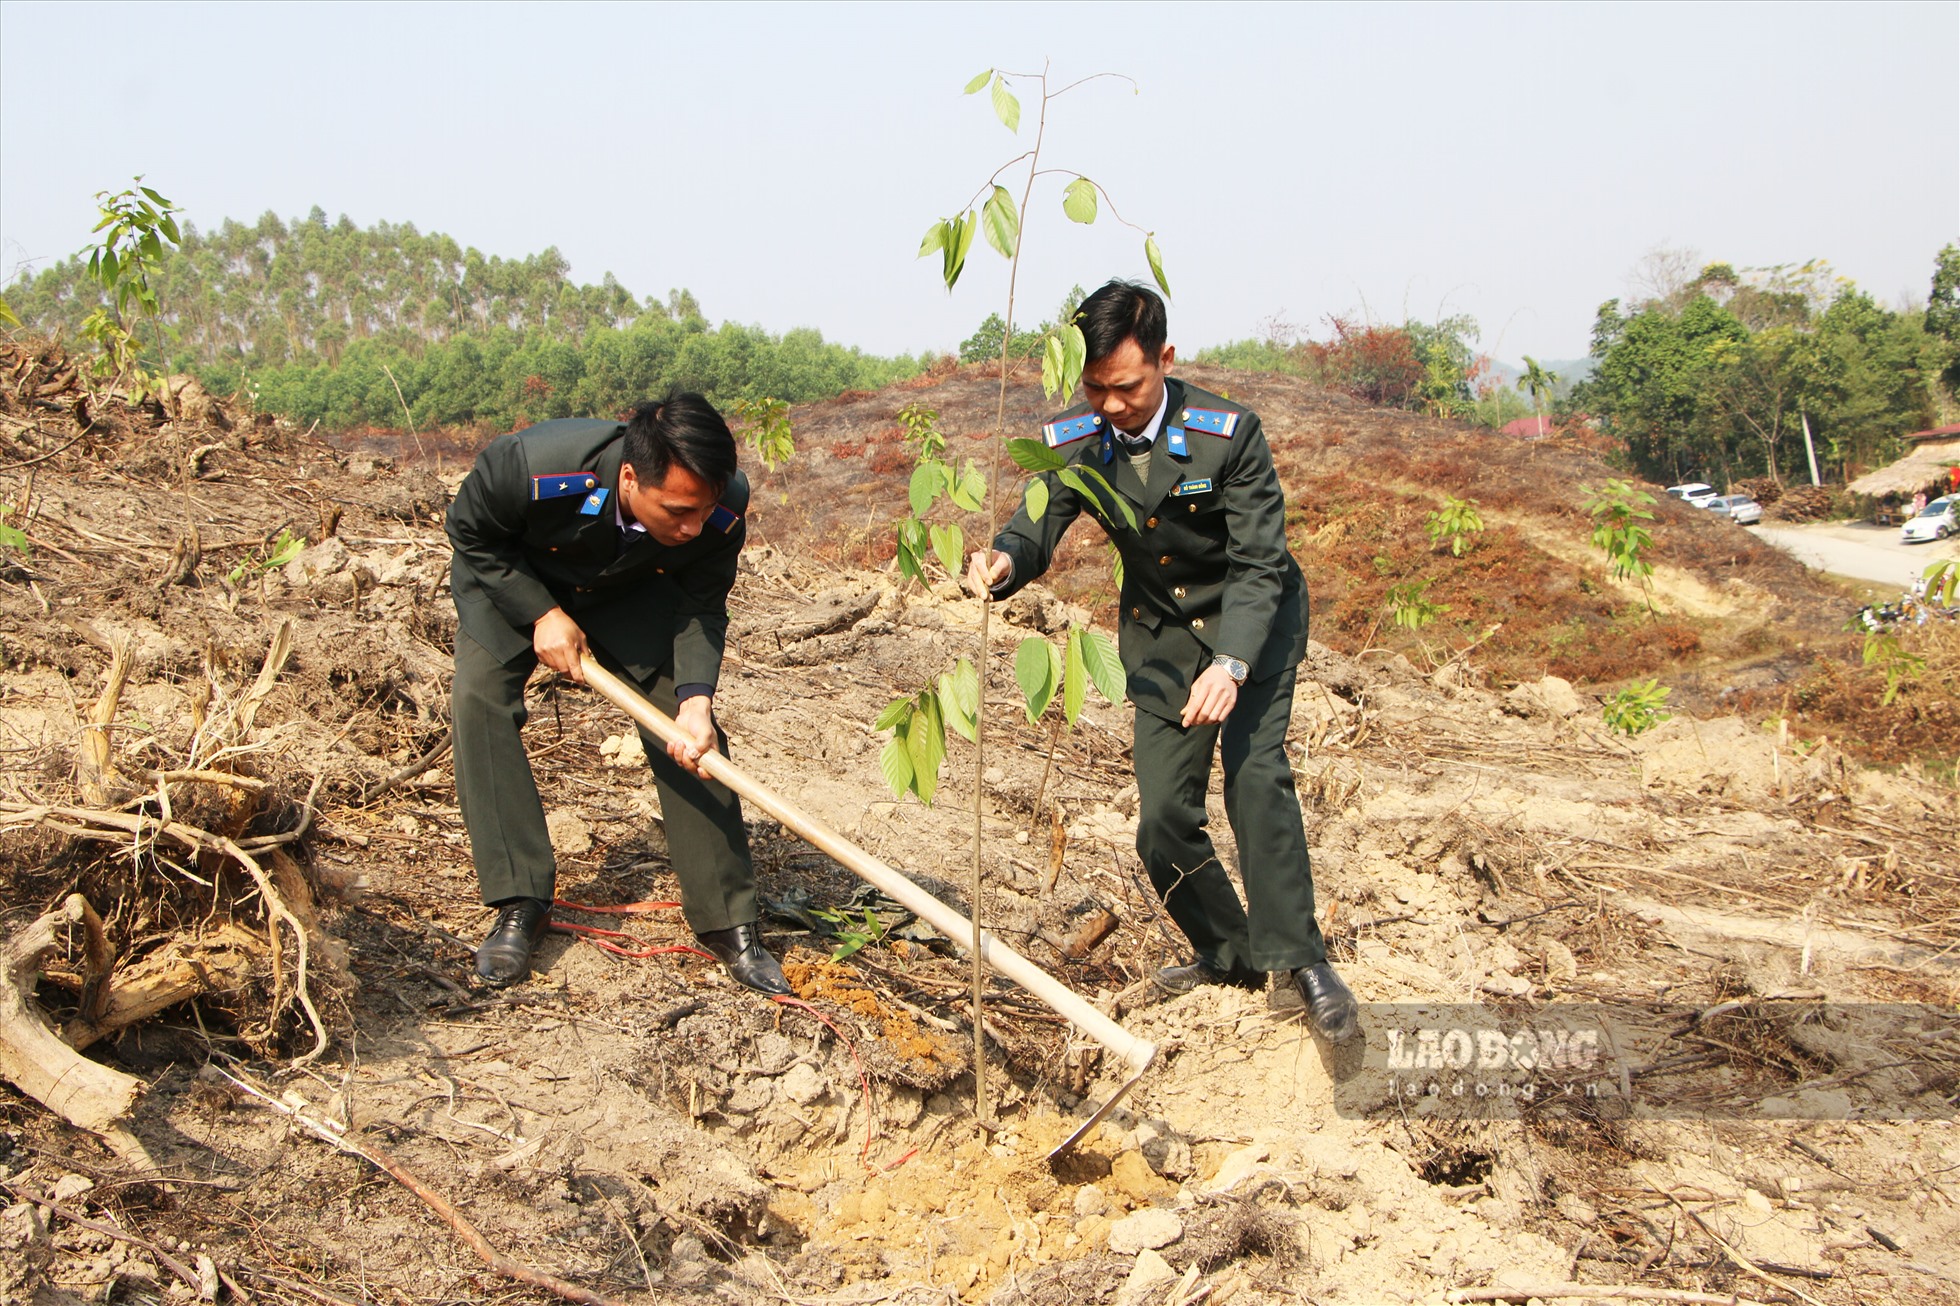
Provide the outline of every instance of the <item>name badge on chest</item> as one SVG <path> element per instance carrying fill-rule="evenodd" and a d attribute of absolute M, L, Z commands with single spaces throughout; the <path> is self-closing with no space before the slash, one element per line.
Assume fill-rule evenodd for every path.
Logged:
<path fill-rule="evenodd" d="M 1186 497 L 1209 492 L 1213 489 L 1213 481 L 1209 478 L 1181 482 L 1171 492 L 1174 497 Z"/>

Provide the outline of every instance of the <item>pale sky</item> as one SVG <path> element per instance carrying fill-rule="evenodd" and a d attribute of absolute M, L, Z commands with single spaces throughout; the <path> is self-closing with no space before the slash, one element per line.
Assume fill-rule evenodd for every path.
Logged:
<path fill-rule="evenodd" d="M 95 191 L 123 189 L 140 172 L 203 229 L 272 212 L 411 223 L 505 258 L 558 246 L 580 282 L 611 272 L 639 296 L 691 288 L 712 320 L 821 329 L 827 338 L 885 353 L 951 349 L 1005 299 L 1006 264 L 976 240 L 967 275 L 950 298 L 917 245 L 929 223 L 962 207 L 996 168 L 1033 143 L 1037 90 L 1024 82 L 1018 137 L 961 87 L 983 67 L 1052 72 L 1052 85 L 1117 72 L 1051 103 L 1043 163 L 1099 181 L 1124 217 L 1158 233 L 1173 291 L 1172 338 L 1185 352 L 1258 333 L 1275 316 L 1324 337 L 1330 313 L 1392 321 L 1468 312 L 1498 359 L 1582 357 L 1599 301 L 1627 293 L 1630 271 L 1655 247 L 1685 248 L 1742 267 L 1824 258 L 1887 304 L 1924 300 L 1936 251 L 1960 232 L 1960 5 L 1930 4 L 1161 5 L 1157 4 L 55 4 L 0 0 L 0 280 L 74 252 L 89 239 Z M 1105 217 L 1087 230 L 1061 217 L 1061 177 L 1038 181 L 1016 320 L 1032 326 L 1075 284 L 1146 275 L 1141 236 Z"/>

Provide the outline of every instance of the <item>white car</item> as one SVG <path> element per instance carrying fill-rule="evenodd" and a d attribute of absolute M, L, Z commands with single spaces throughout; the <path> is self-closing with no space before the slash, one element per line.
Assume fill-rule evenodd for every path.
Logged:
<path fill-rule="evenodd" d="M 1666 493 L 1693 506 L 1706 506 L 1708 500 L 1716 496 L 1717 492 L 1713 487 L 1704 483 L 1685 483 L 1667 488 Z"/>
<path fill-rule="evenodd" d="M 1905 522 L 1901 537 L 1904 543 L 1929 542 L 1944 539 L 1960 531 L 1960 496 L 1948 495 L 1932 501 L 1917 515 Z"/>
<path fill-rule="evenodd" d="M 1762 517 L 1762 506 L 1748 495 L 1737 494 L 1712 498 L 1703 502 L 1702 506 L 1741 525 L 1751 525 L 1759 523 Z"/>

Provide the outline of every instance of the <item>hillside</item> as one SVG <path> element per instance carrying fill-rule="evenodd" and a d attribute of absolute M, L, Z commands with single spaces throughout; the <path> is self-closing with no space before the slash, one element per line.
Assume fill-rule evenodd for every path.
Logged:
<path fill-rule="evenodd" d="M 1140 885 L 1126 710 L 1098 702 L 1057 742 L 1007 709 L 1013 641 L 1108 600 L 1101 548 L 1082 531 L 1055 585 L 1004 605 L 991 658 L 997 730 L 983 783 L 983 917 L 1000 938 L 1162 1049 L 1158 1063 L 1069 1163 L 1051 1170 L 1045 1152 L 1127 1076 L 1038 1002 L 998 979 L 987 997 L 988 1125 L 975 1120 L 965 956 L 779 825 L 750 812 L 770 930 L 805 1006 L 766 1004 L 691 954 L 671 913 L 560 914 L 630 934 L 554 936 L 531 984 L 498 994 L 472 984 L 468 951 L 484 929 L 446 765 L 447 553 L 439 518 L 461 469 L 341 450 L 182 389 L 156 407 L 85 400 L 58 352 L 12 348 L 0 360 L 0 453 L 25 546 L 0 577 L 0 748 L 0 949 L 21 1000 L 0 1017 L 0 1051 L 43 1021 L 86 1048 L 75 1075 L 129 1074 L 135 1107 L 82 1128 L 0 1087 L 0 1296 L 43 1301 L 209 1298 L 303 1302 L 545 1299 L 540 1273 L 607 1301 L 1292 1303 L 1613 1296 L 1613 1285 L 1688 1300 L 1916 1303 L 1960 1299 L 1952 1121 L 1960 810 L 1951 787 L 1714 711 L 1716 682 L 1796 685 L 1843 601 L 1748 535 L 1661 505 L 1654 524 L 1659 621 L 1598 570 L 1570 486 L 1605 474 L 1579 450 L 1505 445 L 1264 378 L 1185 372 L 1262 409 L 1282 461 L 1319 615 L 1292 731 L 1328 936 L 1365 1005 L 1366 1059 L 1335 1059 L 1304 1032 L 1291 986 L 1157 998 L 1145 977 L 1182 952 Z M 974 754 L 957 740 L 940 803 L 893 802 L 878 773 L 876 712 L 975 642 L 979 607 L 947 586 L 900 588 L 882 562 L 907 471 L 895 415 L 909 401 L 935 407 L 954 444 L 990 425 L 997 383 L 973 369 L 796 410 L 799 456 L 758 483 L 720 703 L 737 765 L 964 911 Z M 529 732 L 572 903 L 654 904 L 674 894 L 655 799 L 621 716 L 589 694 L 539 683 Z M 1435 1031 L 1540 1036 L 1588 1020 L 1610 1031 L 1608 1057 L 1476 1074 Z M 1625 740 L 1559 672 L 1605 680 L 1664 671 L 1706 709 Z M 1421 520 L 1443 492 L 1478 498 L 1490 528 L 1458 565 L 1429 551 Z M 1414 635 L 1377 620 L 1386 585 L 1422 575 L 1453 612 Z M 874 912 L 880 938 L 835 964 L 814 908 Z M 1393 1062 L 1427 1031 L 1436 1095 L 1401 1096 Z M 456 1233 L 463 1219 L 504 1263 L 492 1269 Z M 310 541 L 289 561 L 269 557 L 282 528 Z M 1037 393 L 1016 388 L 1017 421 L 1032 421 Z"/>

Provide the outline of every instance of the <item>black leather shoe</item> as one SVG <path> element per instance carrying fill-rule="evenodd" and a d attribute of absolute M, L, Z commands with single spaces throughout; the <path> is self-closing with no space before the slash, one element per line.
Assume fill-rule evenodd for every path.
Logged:
<path fill-rule="evenodd" d="M 1158 987 L 1173 994 L 1184 994 L 1204 985 L 1226 985 L 1252 990 L 1264 988 L 1264 973 L 1237 967 L 1224 971 L 1201 957 L 1186 965 L 1162 968 L 1155 973 L 1152 980 Z"/>
<path fill-rule="evenodd" d="M 528 978 L 533 947 L 549 926 L 550 903 L 542 899 L 520 898 L 510 901 L 501 907 L 495 926 L 476 953 L 476 971 L 479 978 L 489 986 L 502 988 Z"/>
<path fill-rule="evenodd" d="M 699 942 L 718 959 L 737 982 L 766 995 L 788 995 L 793 992 L 784 975 L 777 960 L 764 946 L 756 923 L 750 923 L 696 935 Z"/>
<path fill-rule="evenodd" d="M 1358 1007 L 1350 990 L 1328 963 L 1324 961 L 1295 971 L 1294 979 L 1304 1001 L 1313 1027 L 1335 1045 L 1347 1043 L 1360 1034 Z"/>

